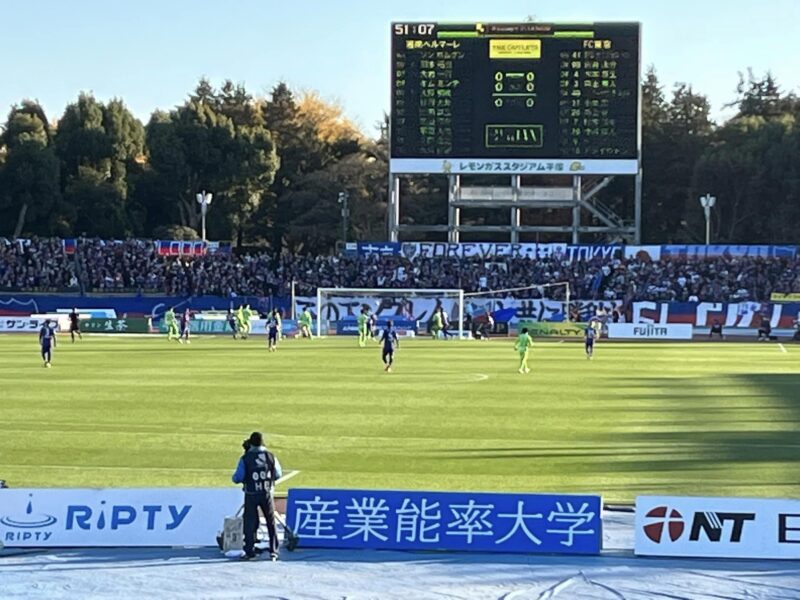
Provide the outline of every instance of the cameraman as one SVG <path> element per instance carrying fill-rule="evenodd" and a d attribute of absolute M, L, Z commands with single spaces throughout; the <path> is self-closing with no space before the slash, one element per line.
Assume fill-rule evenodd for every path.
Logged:
<path fill-rule="evenodd" d="M 240 459 L 235 472 L 232 477 L 232 482 L 243 484 L 243 490 L 245 495 L 243 523 L 244 527 L 244 554 L 241 558 L 247 560 L 254 558 L 256 553 L 255 548 L 256 536 L 259 525 L 259 507 L 264 515 L 269 536 L 270 559 L 277 560 L 279 544 L 275 527 L 273 489 L 275 482 L 283 475 L 279 460 L 263 446 L 263 435 L 259 432 L 253 432 L 248 439 L 243 442 L 244 454 Z"/>

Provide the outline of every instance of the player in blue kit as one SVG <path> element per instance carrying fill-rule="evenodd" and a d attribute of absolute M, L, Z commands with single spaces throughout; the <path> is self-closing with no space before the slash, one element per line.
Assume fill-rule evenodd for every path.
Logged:
<path fill-rule="evenodd" d="M 281 319 L 276 308 L 275 310 L 274 308 L 267 321 L 268 339 L 268 350 L 271 352 L 275 352 L 277 348 L 277 342 L 280 334 L 281 324 Z"/>
<path fill-rule="evenodd" d="M 385 365 L 384 371 L 391 372 L 393 363 L 394 352 L 399 346 L 399 340 L 395 330 L 393 328 L 393 321 L 388 321 L 385 329 L 384 329 L 380 340 L 382 344 L 382 359 Z"/>
<path fill-rule="evenodd" d="M 585 328 L 585 350 L 587 359 L 591 360 L 593 356 L 593 351 L 594 341 L 598 331 L 594 328 L 591 323 Z"/>
<path fill-rule="evenodd" d="M 41 349 L 41 355 L 44 362 L 44 368 L 51 368 L 52 350 L 57 344 L 55 330 L 51 327 L 51 323 L 50 319 L 46 319 L 39 333 L 39 341 Z"/>

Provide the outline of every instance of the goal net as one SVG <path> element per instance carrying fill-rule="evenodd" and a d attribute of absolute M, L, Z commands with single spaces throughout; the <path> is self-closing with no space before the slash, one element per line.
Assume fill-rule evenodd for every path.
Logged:
<path fill-rule="evenodd" d="M 338 321 L 355 321 L 363 307 L 369 308 L 370 312 L 377 317 L 379 326 L 390 320 L 397 322 L 416 322 L 421 333 L 428 331 L 433 314 L 441 308 L 449 325 L 448 331 L 458 335 L 459 340 L 464 337 L 464 292 L 460 289 L 404 289 L 382 288 L 318 288 L 316 300 L 316 334 L 320 336 L 336 330 Z"/>
<path fill-rule="evenodd" d="M 499 289 L 486 289 L 476 292 L 464 293 L 465 308 L 469 314 L 484 314 L 490 312 L 495 313 L 495 317 L 505 321 L 512 319 L 520 320 L 529 319 L 535 320 L 564 321 L 570 320 L 571 294 L 569 282 L 555 282 L 551 283 Z"/>

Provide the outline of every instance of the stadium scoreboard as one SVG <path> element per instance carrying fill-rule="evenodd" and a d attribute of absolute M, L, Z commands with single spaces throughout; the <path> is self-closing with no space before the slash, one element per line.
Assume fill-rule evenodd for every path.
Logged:
<path fill-rule="evenodd" d="M 391 170 L 396 173 L 587 173 L 632 174 L 638 171 L 640 55 L 639 50 L 640 27 L 638 23 L 611 23 L 555 24 L 531 23 L 393 23 L 391 50 Z"/>

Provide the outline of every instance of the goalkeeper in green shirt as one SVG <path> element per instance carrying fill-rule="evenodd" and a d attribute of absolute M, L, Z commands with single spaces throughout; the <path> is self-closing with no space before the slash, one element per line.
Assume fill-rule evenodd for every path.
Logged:
<path fill-rule="evenodd" d="M 527 362 L 529 349 L 533 343 L 533 339 L 529 334 L 527 328 L 523 328 L 515 344 L 515 350 L 519 351 L 520 359 L 519 373 L 530 373 Z"/>
<path fill-rule="evenodd" d="M 365 347 L 367 341 L 368 335 L 368 325 L 369 317 L 366 313 L 366 311 L 362 306 L 361 312 L 357 318 L 359 341 L 359 347 Z"/>
<path fill-rule="evenodd" d="M 168 341 L 172 340 L 174 335 L 174 339 L 179 339 L 178 325 L 175 314 L 174 310 L 171 306 L 166 312 L 164 316 L 165 322 L 167 329 L 168 337 Z"/>

